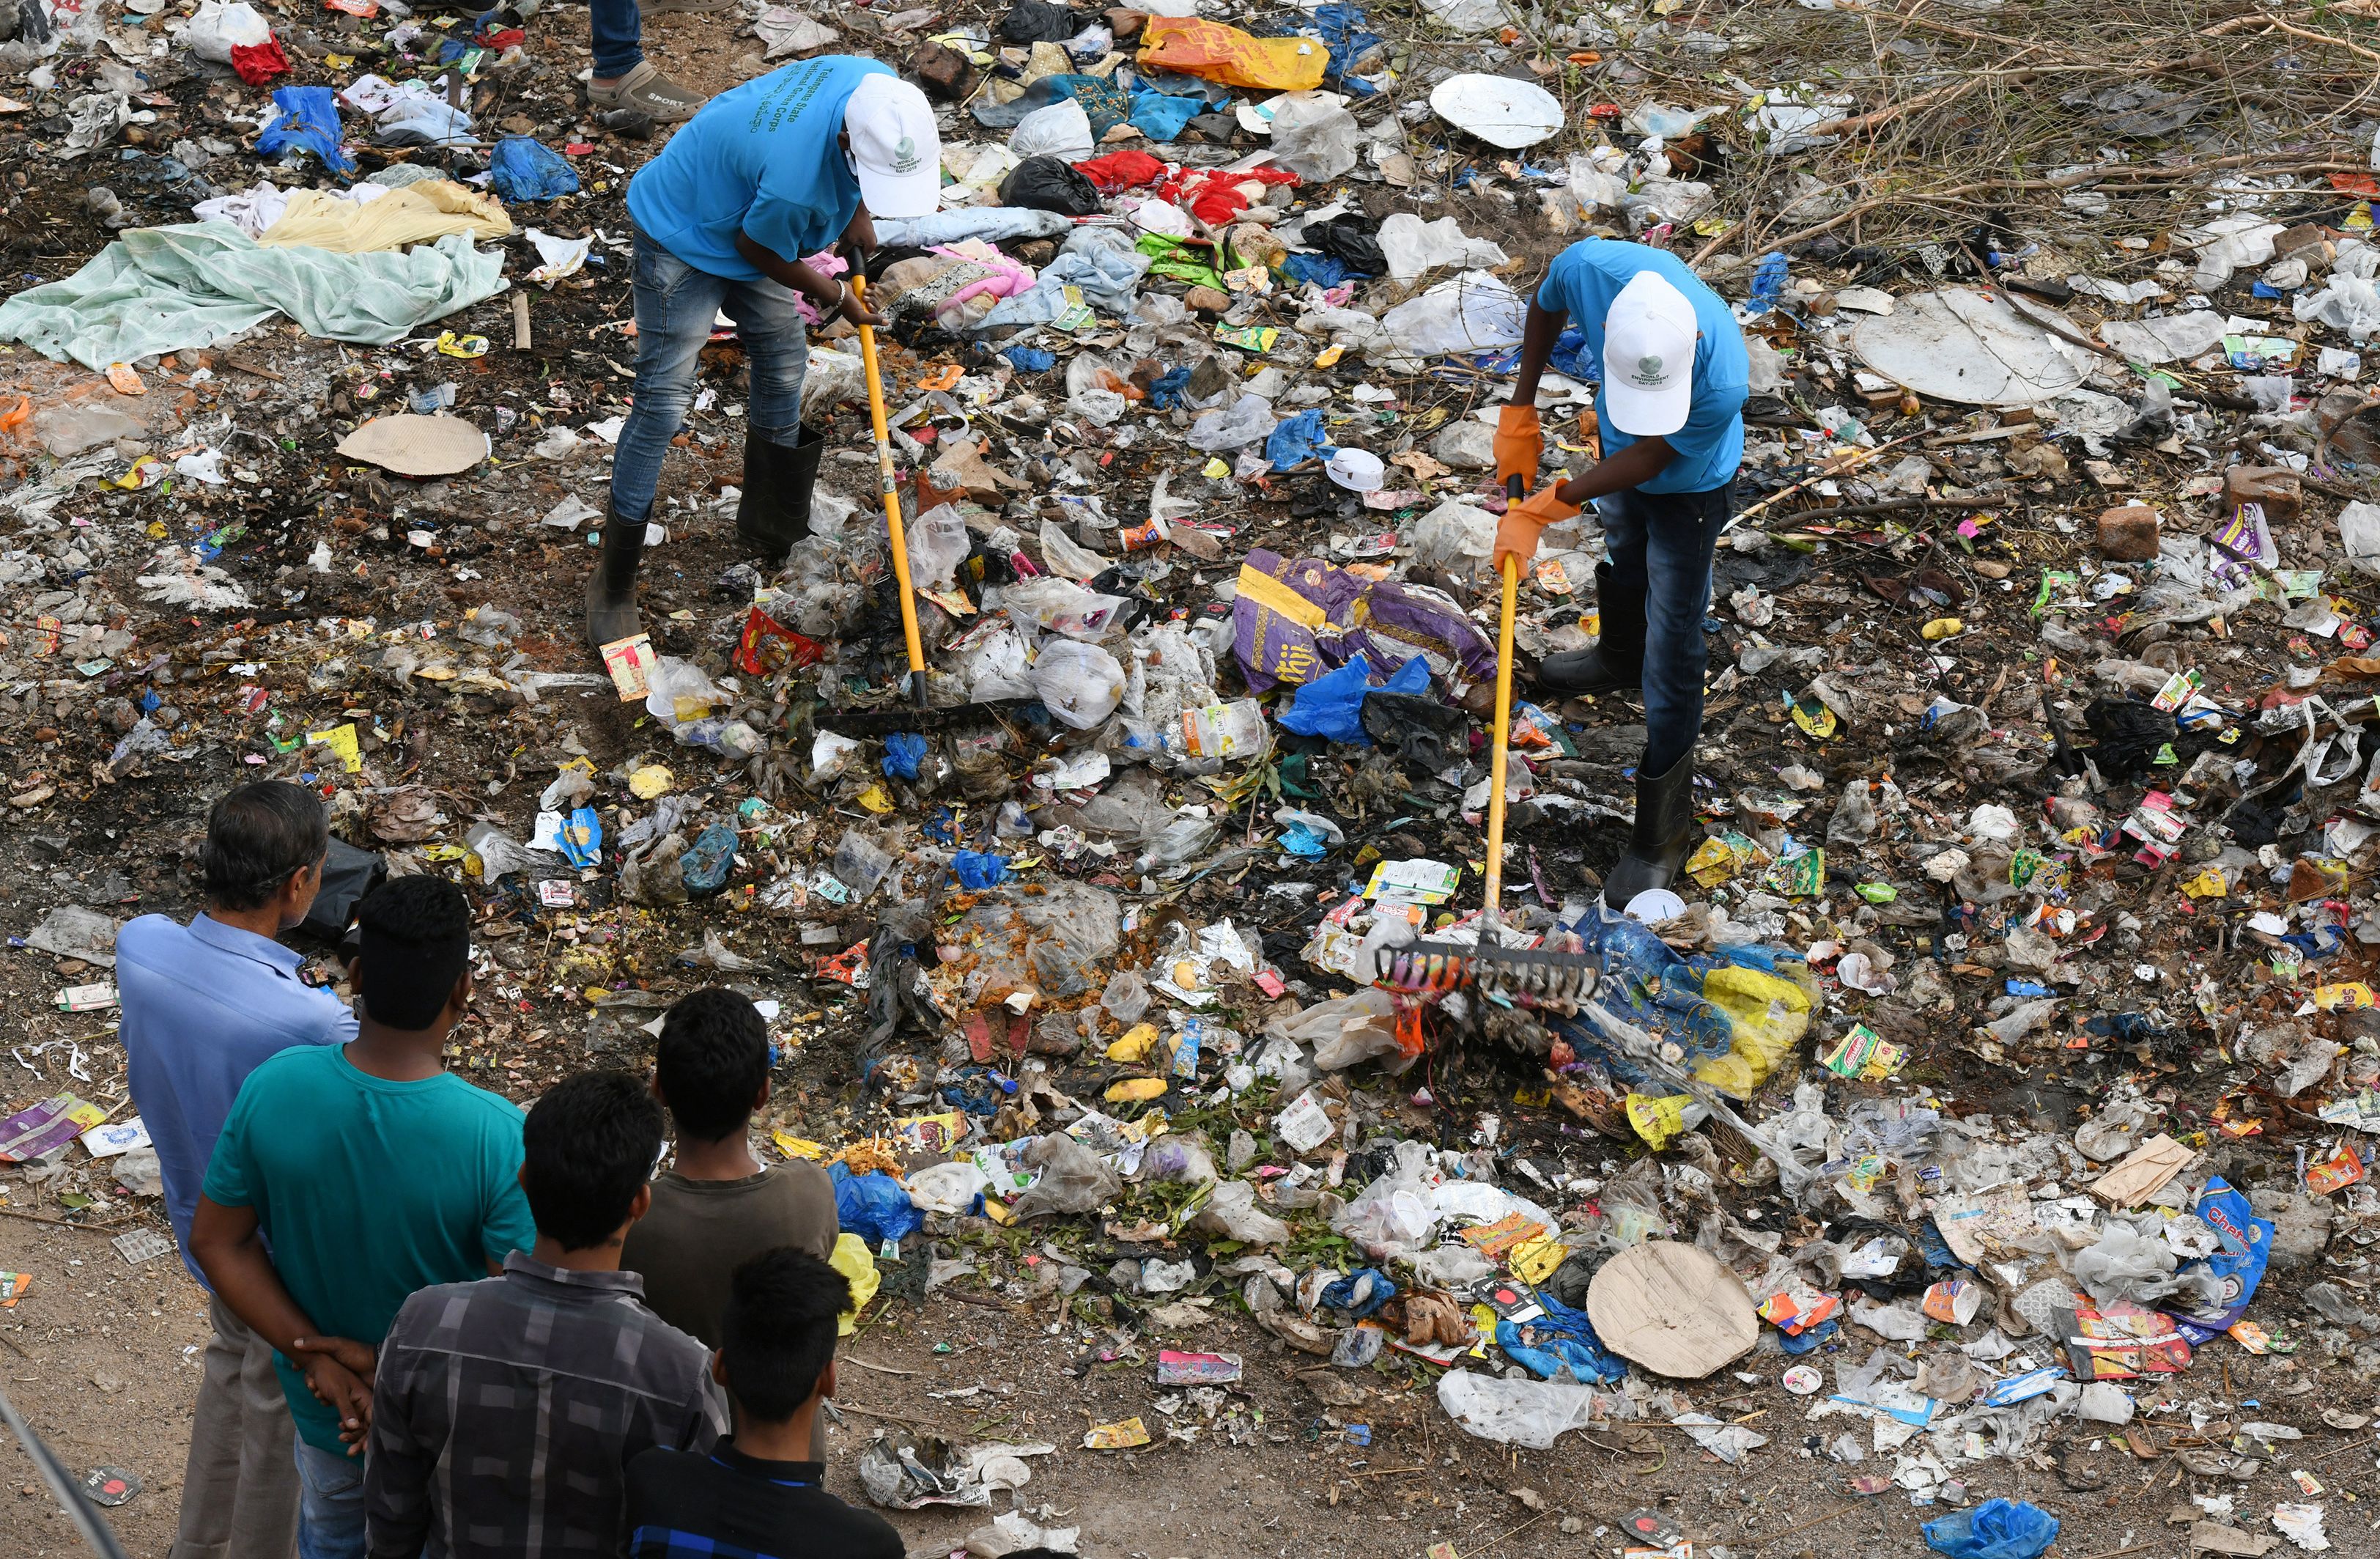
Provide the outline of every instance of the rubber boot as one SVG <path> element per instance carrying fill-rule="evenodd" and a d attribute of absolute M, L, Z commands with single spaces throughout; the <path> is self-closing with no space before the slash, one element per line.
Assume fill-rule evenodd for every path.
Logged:
<path fill-rule="evenodd" d="M 1646 629 L 1645 603 L 1642 594 L 1617 601 L 1612 584 L 1613 569 L 1608 562 L 1597 566 L 1600 629 L 1596 643 L 1585 652 L 1569 652 L 1548 656 L 1540 663 L 1536 680 L 1542 688 L 1558 696 L 1599 695 L 1640 687 Z"/>
<path fill-rule="evenodd" d="M 796 445 L 786 445 L 752 435 L 745 445 L 744 481 L 736 516 L 737 535 L 750 554 L 782 562 L 795 542 L 808 537 L 813 493 L 826 442 L 821 430 L 804 424 L 798 429 Z"/>
<path fill-rule="evenodd" d="M 1621 910 L 1640 892 L 1671 885 L 1693 848 L 1694 800 L 1694 756 L 1691 750 L 1661 775 L 1648 777 L 1640 771 L 1636 781 L 1637 807 L 1630 846 L 1607 877 L 1602 900 L 1612 910 Z"/>
<path fill-rule="evenodd" d="M 625 520 L 607 505 L 601 554 L 587 584 L 585 598 L 587 632 L 590 645 L 597 649 L 642 631 L 636 598 L 637 577 L 646 540 L 646 524 Z"/>

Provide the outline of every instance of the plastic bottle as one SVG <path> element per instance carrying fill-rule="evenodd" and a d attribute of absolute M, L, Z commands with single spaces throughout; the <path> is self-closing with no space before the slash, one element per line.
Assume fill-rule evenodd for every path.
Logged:
<path fill-rule="evenodd" d="M 1178 728 L 1165 732 L 1165 750 L 1172 756 L 1189 761 L 1261 758 L 1271 747 L 1270 727 L 1260 704 L 1251 698 L 1183 712 Z"/>

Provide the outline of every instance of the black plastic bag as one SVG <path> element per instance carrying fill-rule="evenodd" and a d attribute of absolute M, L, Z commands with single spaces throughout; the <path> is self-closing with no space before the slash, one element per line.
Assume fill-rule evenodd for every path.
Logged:
<path fill-rule="evenodd" d="M 1468 755 L 1469 718 L 1461 709 L 1450 706 L 1433 695 L 1391 693 L 1375 690 L 1364 698 L 1360 718 L 1365 731 L 1410 772 L 1439 773 Z"/>
<path fill-rule="evenodd" d="M 1026 45 L 1036 43 L 1062 43 L 1082 31 L 1087 23 L 1065 5 L 1045 3 L 1041 0 L 1018 0 L 1000 22 L 1001 38 L 1013 44 Z"/>
<path fill-rule="evenodd" d="M 1102 211 L 1101 196 L 1089 178 L 1063 160 L 1051 156 L 1036 156 L 1020 163 L 1004 179 L 999 191 L 1002 205 L 1047 211 L 1071 217 L 1093 215 Z"/>
<path fill-rule="evenodd" d="M 2084 712 L 2083 722 L 2096 743 L 2088 754 L 2105 779 L 2120 784 L 2137 779 L 2150 770 L 2162 749 L 2176 742 L 2180 733 L 2173 714 L 2145 703 L 2122 699 L 2102 698 L 2095 700 Z"/>
<path fill-rule="evenodd" d="M 358 903 L 388 876 L 384 858 L 378 853 L 363 850 L 333 835 L 322 868 L 322 883 L 310 909 L 300 924 L 300 930 L 329 940 L 337 941 L 347 932 Z"/>
<path fill-rule="evenodd" d="M 1377 236 L 1377 224 L 1355 213 L 1341 213 L 1327 224 L 1310 225 L 1304 231 L 1305 241 L 1344 263 L 1351 273 L 1370 276 L 1386 274 L 1389 268 L 1382 247 Z"/>

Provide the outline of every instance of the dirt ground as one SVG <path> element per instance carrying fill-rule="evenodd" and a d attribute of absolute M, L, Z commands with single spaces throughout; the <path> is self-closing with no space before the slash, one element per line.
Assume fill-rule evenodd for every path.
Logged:
<path fill-rule="evenodd" d="M 1246 1380 L 1218 1419 L 1242 1418 L 1244 1443 L 1184 1403 L 1169 1421 L 1196 1438 L 1123 1453 L 1081 1450 L 1085 1429 L 1136 1416 L 1162 1434 L 1152 1374 L 1157 1336 L 1138 1344 L 1059 1316 L 1051 1301 L 1011 1300 L 967 1287 L 933 1294 L 923 1309 L 886 1299 L 843 1350 L 841 1426 L 830 1431 L 830 1488 L 860 1503 L 854 1457 L 879 1428 L 1055 1446 L 1014 1501 L 1046 1525 L 1081 1527 L 1083 1553 L 1096 1559 L 1213 1559 L 1242 1554 L 1330 1559 L 1421 1556 L 1442 1541 L 1461 1558 L 1611 1555 L 1624 1515 L 1648 1506 L 1670 1517 L 1706 1553 L 1777 1558 L 1924 1552 L 1918 1526 L 1942 1510 L 1912 1507 L 1899 1491 L 1862 1497 L 1849 1481 L 1880 1464 L 1845 1467 L 1812 1455 L 1803 1437 L 1833 1439 L 1849 1420 L 1799 1421 L 1801 1404 L 1775 1384 L 1786 1361 L 1759 1354 L 1692 1393 L 1702 1410 L 1746 1423 L 1771 1440 L 1741 1468 L 1723 1467 L 1665 1427 L 1571 1434 L 1551 1454 L 1500 1447 L 1457 1431 L 1430 1395 L 1436 1370 L 1402 1361 L 1354 1373 L 1293 1352 L 1233 1319 L 1161 1340 L 1168 1346 L 1243 1353 Z M 206 1326 L 204 1296 L 169 1255 L 127 1269 L 100 1236 L 6 1221 L 0 1262 L 35 1274 L 32 1293 L 0 1322 L 8 1395 L 71 1468 L 120 1467 L 139 1475 L 144 1490 L 109 1517 L 133 1559 L 164 1559 L 170 1545 Z M 2215 1359 L 2176 1382 L 2168 1411 L 2143 1415 L 2150 1449 L 2189 1431 L 2186 1405 L 2228 1419 L 2307 1425 L 2298 1453 L 2240 1482 L 2188 1476 L 2168 1455 L 2142 1459 L 2117 1439 L 2071 1433 L 2038 1464 L 1995 1462 L 1971 1471 L 1971 1498 L 2028 1499 L 2061 1519 L 2058 1555 L 2189 1557 L 2185 1528 L 2168 1524 L 2197 1494 L 2229 1494 L 2245 1517 L 2300 1495 L 2291 1473 L 2306 1471 L 2326 1487 L 2333 1547 L 2343 1555 L 2380 1553 L 2379 1483 L 2367 1435 L 2338 1435 L 2319 1424 L 2323 1406 L 2371 1407 L 2369 1386 L 2320 1387 L 2313 1370 L 2288 1358 Z M 83 1552 L 13 1442 L 0 1485 L 0 1553 L 30 1559 Z M 993 1511 L 935 1508 L 891 1515 L 915 1559 L 953 1552 Z M 1371 1395 L 1356 1407 L 1326 1408 L 1308 1382 L 1354 1376 Z M 1371 1425 L 1369 1446 L 1349 1444 L 1346 1425 Z"/>

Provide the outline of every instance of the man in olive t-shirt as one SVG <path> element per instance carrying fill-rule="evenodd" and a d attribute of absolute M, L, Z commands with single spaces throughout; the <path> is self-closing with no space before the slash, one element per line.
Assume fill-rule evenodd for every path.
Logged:
<path fill-rule="evenodd" d="M 655 1177 L 649 1213 L 630 1227 L 621 1266 L 643 1277 L 646 1302 L 662 1320 L 716 1348 L 735 1269 L 751 1256 L 786 1246 L 826 1261 L 838 1238 L 838 1222 L 832 1183 L 818 1164 L 803 1162 L 764 1167 L 747 1139 L 752 1116 L 769 1099 L 770 1048 L 765 1022 L 748 998 L 714 987 L 691 993 L 668 1010 L 658 1043 L 652 1090 L 672 1114 L 676 1131 L 675 1166 Z"/>

